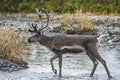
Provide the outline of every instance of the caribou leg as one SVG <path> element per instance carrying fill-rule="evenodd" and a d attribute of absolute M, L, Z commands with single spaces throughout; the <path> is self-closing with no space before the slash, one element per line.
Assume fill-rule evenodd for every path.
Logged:
<path fill-rule="evenodd" d="M 105 60 L 98 54 L 98 56 L 96 57 L 103 65 L 107 73 L 108 77 L 108 78 L 112 78 L 112 77 L 108 68 Z"/>
<path fill-rule="evenodd" d="M 59 77 L 62 77 L 62 55 L 60 55 L 58 56 L 59 62 Z"/>
<path fill-rule="evenodd" d="M 94 65 L 92 71 L 90 75 L 90 77 L 92 77 L 95 71 L 98 64 L 97 60 L 95 58 L 92 54 L 87 52 L 88 57 L 90 58 Z"/>
<path fill-rule="evenodd" d="M 54 60 L 59 56 L 57 55 L 54 56 L 50 59 L 52 70 L 57 76 L 57 70 L 54 68 L 53 61 Z"/>
<path fill-rule="evenodd" d="M 106 62 L 99 54 L 97 49 L 96 44 L 88 44 L 89 50 L 91 53 L 96 59 L 102 63 L 107 73 L 108 77 L 108 78 L 112 78 L 112 77 L 106 64 Z"/>

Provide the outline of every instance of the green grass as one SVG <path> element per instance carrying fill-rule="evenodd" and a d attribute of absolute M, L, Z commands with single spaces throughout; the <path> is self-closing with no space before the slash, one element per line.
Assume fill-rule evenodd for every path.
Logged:
<path fill-rule="evenodd" d="M 84 13 L 85 12 L 90 12 L 96 14 L 115 14 L 115 15 L 120 13 L 120 1 L 118 0 L 104 0 L 106 1 L 102 0 L 40 0 L 40 4 L 38 1 L 39 0 L 21 0 L 24 2 L 20 2 L 20 0 L 3 0 L 1 1 L 0 2 L 0 12 L 11 13 L 16 13 L 20 12 L 29 13 L 34 12 L 35 7 L 36 8 L 40 8 L 39 9 L 45 8 L 49 11 L 51 11 L 51 10 L 58 13 L 73 13 L 77 10 L 78 10 L 82 9 Z"/>

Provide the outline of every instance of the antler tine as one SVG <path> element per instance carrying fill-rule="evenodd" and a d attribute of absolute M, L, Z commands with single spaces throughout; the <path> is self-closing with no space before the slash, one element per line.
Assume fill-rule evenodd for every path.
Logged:
<path fill-rule="evenodd" d="M 36 13 L 38 14 L 40 25 L 41 23 L 41 27 L 43 27 L 42 17 L 41 10 L 39 13 L 39 11 L 36 7 Z"/>
<path fill-rule="evenodd" d="M 34 25 L 33 22 L 30 26 L 30 28 L 34 29 L 33 30 L 29 29 L 28 31 L 33 32 L 40 33 L 37 29 L 37 24 Z"/>
<path fill-rule="evenodd" d="M 45 13 L 47 17 L 47 22 L 46 26 L 40 29 L 39 31 L 40 31 L 48 27 L 49 22 L 49 18 L 50 16 L 47 10 L 42 8 L 42 11 L 45 12 Z"/>
<path fill-rule="evenodd" d="M 49 16 L 53 15 L 54 13 L 52 10 L 49 14 Z"/>
<path fill-rule="evenodd" d="M 37 24 L 34 25 L 32 22 L 32 26 L 35 32 L 39 32 L 37 30 Z"/>
<path fill-rule="evenodd" d="M 32 25 L 34 24 L 31 25 L 29 22 L 28 25 L 30 28 L 27 30 L 30 32 L 35 32 L 33 26 Z M 31 31 L 31 29 L 32 29 L 32 30 Z"/>
<path fill-rule="evenodd" d="M 32 27 L 29 22 L 28 25 L 31 29 Z"/>

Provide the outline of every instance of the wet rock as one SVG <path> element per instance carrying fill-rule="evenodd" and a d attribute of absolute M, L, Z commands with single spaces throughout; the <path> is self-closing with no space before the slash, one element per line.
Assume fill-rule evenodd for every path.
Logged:
<path fill-rule="evenodd" d="M 98 26 L 98 25 L 109 26 L 120 26 L 120 17 L 118 16 L 88 16 L 88 19 L 94 24 Z"/>
<path fill-rule="evenodd" d="M 92 31 L 81 32 L 78 34 L 89 35 L 98 35 L 98 30 L 97 29 Z"/>
<path fill-rule="evenodd" d="M 22 65 L 8 60 L 2 59 L 0 57 L 0 70 L 2 71 L 6 71 L 10 72 L 24 69 L 28 68 L 28 66 L 26 65 Z"/>
<path fill-rule="evenodd" d="M 115 48 L 120 47 L 120 36 L 116 35 L 108 35 L 104 34 L 104 36 L 98 41 L 100 42 L 102 46 L 110 47 L 111 48 Z"/>
<path fill-rule="evenodd" d="M 50 31 L 50 32 L 54 32 L 59 33 L 63 31 L 62 28 L 58 26 L 59 27 L 55 27 L 51 30 Z"/>
<path fill-rule="evenodd" d="M 54 20 L 61 20 L 63 17 L 60 15 L 56 16 L 54 16 Z"/>

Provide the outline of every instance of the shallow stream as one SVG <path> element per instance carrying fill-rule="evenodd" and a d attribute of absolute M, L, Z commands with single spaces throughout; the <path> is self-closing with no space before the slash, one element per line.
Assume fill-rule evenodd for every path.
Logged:
<path fill-rule="evenodd" d="M 99 64 L 95 73 L 93 77 L 89 77 L 91 71 L 93 67 L 93 63 L 90 60 L 86 54 L 71 55 L 67 54 L 63 55 L 63 60 L 62 73 L 63 77 L 60 79 L 58 78 L 60 77 L 55 76 L 53 72 L 52 71 L 50 63 L 50 59 L 54 54 L 50 51 L 44 47 L 38 44 L 31 44 L 32 50 L 28 57 L 29 68 L 24 70 L 11 72 L 4 72 L 0 71 L 0 80 L 104 80 L 108 80 L 108 78 L 105 70 L 103 66 L 99 63 Z M 113 78 L 110 80 L 120 80 L 120 48 L 113 48 L 113 49 L 106 47 L 102 46 L 99 48 L 99 52 L 102 57 L 106 60 L 107 64 Z M 5 20 L 0 20 L 0 26 L 4 26 L 9 23 L 10 26 L 16 25 L 18 26 L 22 26 L 22 28 L 20 27 L 21 29 L 26 28 L 28 27 L 27 23 L 28 25 L 29 20 L 27 21 Z M 54 62 L 55 67 L 58 71 L 58 61 L 57 58 Z M 30 21 L 31 23 L 31 20 Z"/>
<path fill-rule="evenodd" d="M 89 58 L 83 53 L 84 54 L 73 55 L 65 54 L 63 57 L 63 65 L 62 69 L 63 77 L 60 79 L 56 76 L 54 74 L 51 69 L 50 61 L 49 61 L 50 59 L 54 54 L 44 47 L 38 44 L 32 44 L 32 52 L 28 56 L 29 68 L 24 70 L 12 72 L 8 73 L 9 72 L 0 72 L 0 80 L 107 80 L 107 75 L 103 67 L 99 62 L 99 64 L 95 73 L 93 77 L 89 77 L 89 75 L 92 69 L 93 65 Z M 113 77 L 114 78 L 110 80 L 120 80 L 120 50 L 112 49 L 112 50 L 108 48 L 104 47 L 100 47 L 99 50 L 100 55 L 106 60 L 108 67 L 110 70 L 111 74 Z M 58 61 L 57 59 L 53 62 L 57 70 L 58 68 Z"/>

